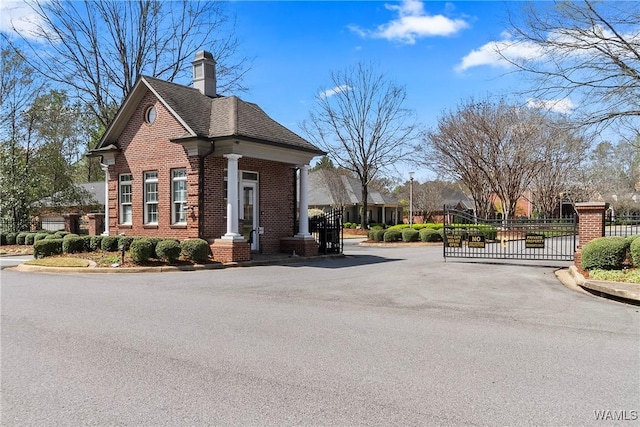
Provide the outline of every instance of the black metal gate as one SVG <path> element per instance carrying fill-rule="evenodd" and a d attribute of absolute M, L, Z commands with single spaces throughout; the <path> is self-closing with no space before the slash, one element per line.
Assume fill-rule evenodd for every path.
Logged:
<path fill-rule="evenodd" d="M 498 259 L 527 260 L 561 260 L 572 261 L 576 250 L 578 231 L 576 216 L 563 218 L 543 219 L 506 219 L 484 220 L 475 218 L 472 214 L 462 211 L 444 209 L 444 239 L 443 250 L 445 258 L 475 258 Z"/>
<path fill-rule="evenodd" d="M 342 231 L 343 217 L 343 212 L 342 208 L 337 208 L 323 214 L 309 219 L 309 231 L 318 243 L 318 251 L 322 254 L 337 253 L 339 254 L 343 252 L 343 235 Z"/>

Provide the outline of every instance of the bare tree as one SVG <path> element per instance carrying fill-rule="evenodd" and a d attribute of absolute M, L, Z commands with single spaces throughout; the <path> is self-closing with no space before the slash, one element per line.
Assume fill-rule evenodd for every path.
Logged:
<path fill-rule="evenodd" d="M 240 82 L 246 71 L 246 58 L 234 61 L 238 43 L 233 31 L 233 24 L 226 14 L 221 1 L 164 1 L 144 0 L 136 1 L 100 0 L 79 2 L 64 0 L 27 0 L 37 17 L 31 31 L 14 29 L 19 37 L 17 41 L 5 34 L 5 38 L 14 48 L 19 44 L 26 47 L 24 58 L 33 68 L 55 83 L 71 89 L 89 105 L 103 126 L 107 126 L 113 117 L 117 108 L 130 91 L 140 75 L 145 74 L 171 81 L 185 75 L 185 62 L 191 60 L 196 52 L 204 47 L 212 51 L 217 62 L 219 89 L 223 91 L 234 88 L 242 89 Z"/>
<path fill-rule="evenodd" d="M 413 113 L 404 107 L 406 99 L 406 90 L 389 79 L 382 73 L 377 72 L 373 64 L 367 65 L 360 63 L 345 70 L 331 73 L 331 88 L 320 92 L 316 99 L 317 103 L 310 116 L 301 126 L 311 140 L 328 152 L 329 156 L 340 166 L 352 172 L 359 180 L 362 186 L 362 210 L 361 215 L 363 229 L 367 226 L 368 187 L 372 181 L 404 159 L 412 150 L 412 144 L 418 137 L 417 126 L 413 120 Z"/>
<path fill-rule="evenodd" d="M 438 166 L 438 171 L 462 182 L 467 186 L 475 199 L 476 207 L 479 217 L 487 213 L 486 208 L 491 192 L 499 198 L 502 206 L 504 218 L 508 218 L 516 212 L 517 201 L 531 185 L 546 163 L 557 161 L 545 157 L 549 145 L 552 122 L 549 117 L 538 110 L 518 108 L 503 101 L 495 103 L 487 101 L 479 102 L 470 101 L 462 104 L 455 112 L 447 113 L 440 118 L 436 130 L 427 133 L 427 139 L 432 157 Z"/>
<path fill-rule="evenodd" d="M 496 48 L 505 59 L 533 78 L 534 84 L 530 94 L 543 103 L 555 100 L 570 99 L 582 125 L 606 125 L 614 123 L 630 126 L 634 134 L 638 133 L 637 120 L 640 116 L 640 36 L 638 24 L 640 20 L 640 2 L 584 1 L 542 2 L 524 4 L 522 12 L 511 16 L 511 42 L 496 44 Z M 530 55 L 518 55 L 513 52 L 536 52 Z"/>
<path fill-rule="evenodd" d="M 579 180 L 577 171 L 579 171 L 584 161 L 589 148 L 588 140 L 577 130 L 561 126 L 544 126 L 539 131 L 547 134 L 541 137 L 547 142 L 541 145 L 541 166 L 538 172 L 534 177 L 531 187 L 532 193 L 532 201 L 537 211 L 546 217 L 552 217 L 561 200 L 568 197 L 581 197 L 575 187 Z"/>

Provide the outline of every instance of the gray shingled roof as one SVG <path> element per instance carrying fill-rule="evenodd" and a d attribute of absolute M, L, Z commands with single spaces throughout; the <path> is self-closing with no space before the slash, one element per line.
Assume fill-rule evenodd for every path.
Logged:
<path fill-rule="evenodd" d="M 341 200 L 343 205 L 350 205 L 361 204 L 361 191 L 362 187 L 360 183 L 357 179 L 344 175 L 334 176 L 330 176 L 333 172 L 320 169 L 309 173 L 309 179 L 308 202 L 310 206 L 332 206 L 339 205 Z M 385 196 L 375 189 L 369 186 L 368 200 L 368 204 L 392 206 L 398 205 L 398 200 L 391 196 Z"/>
<path fill-rule="evenodd" d="M 320 149 L 283 126 L 271 118 L 259 107 L 255 104 L 246 102 L 235 96 L 219 96 L 214 99 L 201 94 L 197 89 L 160 80 L 155 78 L 144 76 L 143 79 L 198 136 L 210 138 L 232 137 L 245 138 L 259 142 L 291 147 L 320 154 L 325 154 Z"/>

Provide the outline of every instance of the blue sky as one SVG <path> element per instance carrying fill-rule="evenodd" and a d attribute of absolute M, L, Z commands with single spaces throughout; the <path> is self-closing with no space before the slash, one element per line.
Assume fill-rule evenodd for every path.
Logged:
<path fill-rule="evenodd" d="M 389 78 L 406 87 L 408 97 L 406 106 L 415 111 L 417 121 L 426 127 L 435 125 L 437 118 L 444 110 L 455 109 L 459 103 L 472 97 L 479 98 L 512 94 L 521 88 L 521 76 L 509 73 L 510 69 L 493 52 L 492 47 L 508 39 L 506 9 L 517 11 L 521 4 L 517 2 L 485 1 L 456 1 L 450 2 L 407 0 L 399 1 L 232 1 L 225 4 L 237 17 L 237 35 L 241 43 L 240 55 L 254 58 L 253 67 L 244 80 L 250 91 L 239 95 L 245 100 L 257 103 L 276 120 L 303 136 L 298 124 L 308 116 L 317 94 L 322 90 L 330 89 L 330 72 L 342 70 L 361 61 L 374 61 Z M 17 2 L 2 0 L 4 12 L 0 18 L 0 28 L 5 29 L 10 16 L 6 12 L 8 3 L 15 7 Z M 519 57 L 533 57 L 537 52 L 522 45 L 518 52 L 510 52 Z M 572 103 L 567 100 L 555 101 L 555 106 L 570 109 Z M 417 171 L 417 180 L 426 179 L 427 174 Z"/>

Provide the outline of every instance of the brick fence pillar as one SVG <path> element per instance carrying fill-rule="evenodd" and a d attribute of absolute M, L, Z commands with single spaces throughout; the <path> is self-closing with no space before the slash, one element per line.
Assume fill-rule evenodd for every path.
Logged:
<path fill-rule="evenodd" d="M 105 213 L 90 213 L 87 215 L 88 219 L 88 225 L 89 235 L 100 235 L 104 231 L 105 221 Z"/>
<path fill-rule="evenodd" d="M 576 209 L 578 216 L 578 247 L 574 257 L 574 264 L 580 269 L 582 269 L 581 258 L 581 249 L 585 244 L 594 239 L 605 236 L 605 214 L 609 204 L 602 202 L 584 202 L 576 204 Z"/>
<path fill-rule="evenodd" d="M 80 218 L 79 214 L 72 213 L 70 214 L 65 214 L 63 215 L 65 226 L 65 231 L 72 233 L 76 233 L 76 235 L 79 231 L 79 218 Z"/>

